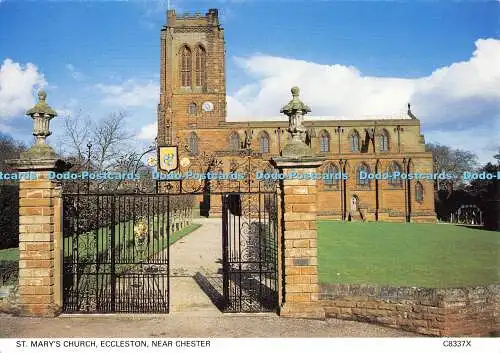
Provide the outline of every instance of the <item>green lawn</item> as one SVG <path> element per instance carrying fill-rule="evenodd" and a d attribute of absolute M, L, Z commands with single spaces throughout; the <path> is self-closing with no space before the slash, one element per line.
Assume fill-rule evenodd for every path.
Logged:
<path fill-rule="evenodd" d="M 88 254 L 93 257 L 97 250 L 100 254 L 105 249 L 109 249 L 108 242 L 111 238 L 111 227 L 101 227 L 92 231 L 80 234 L 78 237 L 78 252 L 80 257 L 84 257 Z M 131 252 L 133 251 L 133 243 L 135 239 L 133 225 L 134 227 L 134 219 L 129 221 L 121 222 L 115 225 L 115 248 L 121 247 Z M 160 233 L 165 234 L 167 222 L 163 215 L 150 216 L 149 223 L 147 218 L 141 219 L 148 224 L 148 230 L 151 237 L 156 233 Z M 77 238 L 74 236 L 64 237 L 64 256 L 70 255 L 73 245 L 73 241 Z M 150 250 L 156 252 L 168 246 L 157 239 L 150 244 Z M 169 237 L 173 238 L 176 234 L 171 233 Z M 139 219 L 135 219 L 135 224 L 139 223 Z M 161 233 L 160 228 L 165 228 Z"/>
<path fill-rule="evenodd" d="M 18 261 L 19 259 L 19 249 L 17 248 L 10 248 L 6 249 L 0 249 L 0 261 L 5 261 L 9 262 L 14 261 Z"/>
<path fill-rule="evenodd" d="M 157 253 L 166 248 L 170 245 L 199 228 L 202 225 L 193 223 L 176 232 L 170 234 L 168 245 L 167 242 L 157 238 L 150 242 L 149 247 L 149 253 L 146 249 L 141 254 L 136 251 L 135 263 L 136 262 L 149 258 L 148 255 L 151 256 Z M 117 266 L 116 272 L 125 272 L 134 266 L 133 264 L 122 264 Z M 129 246 L 129 250 L 133 251 L 133 247 Z"/>
<path fill-rule="evenodd" d="M 360 223 L 345 223 L 333 221 L 318 221 L 318 252 L 319 278 L 321 283 L 341 283 L 433 287 L 449 287 L 500 283 L 500 233 L 445 224 L 409 224 L 376 222 Z"/>
<path fill-rule="evenodd" d="M 169 241 L 169 245 L 174 243 L 183 237 L 198 229 L 202 225 L 193 223 L 176 232 L 170 234 Z M 19 248 L 0 249 L 0 262 L 17 262 L 19 259 Z M 150 242 L 149 248 L 149 255 L 152 255 L 156 252 L 163 250 L 167 245 L 166 241 L 164 242 L 157 238 Z M 97 233 L 99 237 L 103 237 L 106 232 L 101 230 Z M 148 252 L 146 249 L 141 256 L 143 260 L 147 256 Z M 79 244 L 79 250 L 82 250 L 85 242 L 82 242 L 82 244 Z M 136 262 L 141 260 L 137 258 L 138 254 L 136 252 Z M 104 240 L 104 244 L 105 246 L 107 241 L 108 240 Z M 132 248 L 129 244 L 128 249 L 129 247 L 132 252 Z M 82 235 L 79 237 L 83 238 L 86 236 Z M 100 244 L 103 243 L 102 239 Z"/>
<path fill-rule="evenodd" d="M 133 221 L 123 222 L 115 225 L 115 247 L 117 251 L 121 251 L 120 258 L 132 258 L 133 255 L 137 261 L 153 255 L 164 249 L 186 235 L 202 226 L 199 224 L 191 224 L 176 232 L 171 232 L 169 238 L 168 244 L 165 237 L 153 237 L 152 233 L 158 230 L 157 222 L 150 220 L 149 229 L 151 240 L 148 246 L 144 245 L 139 248 L 137 238 L 135 239 L 133 227 Z M 103 227 L 94 231 L 79 235 L 78 240 L 78 255 L 81 261 L 87 256 L 91 262 L 95 257 L 96 250 L 102 253 L 110 248 L 108 244 L 111 236 L 111 230 L 107 227 Z M 70 256 L 74 237 L 65 238 L 64 250 L 64 256 Z M 99 244 L 96 249 L 96 238 Z M 138 251 L 141 249 L 142 253 Z"/>

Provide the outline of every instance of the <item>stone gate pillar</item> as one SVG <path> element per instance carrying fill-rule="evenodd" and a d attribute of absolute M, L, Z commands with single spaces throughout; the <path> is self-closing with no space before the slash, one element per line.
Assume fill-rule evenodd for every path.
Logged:
<path fill-rule="evenodd" d="M 317 254 L 317 241 L 316 218 L 317 207 L 316 194 L 316 179 L 307 179 L 292 178 L 283 180 L 280 186 L 281 190 L 282 215 L 281 253 L 282 263 L 280 279 L 282 284 L 282 305 L 280 309 L 280 315 L 284 316 L 308 318 L 324 318 L 324 311 L 318 304 L 319 290 Z M 317 171 L 317 167 L 321 165 L 323 161 L 313 158 L 307 159 L 275 158 L 274 163 L 281 173 L 287 175 L 306 176 Z"/>
<path fill-rule="evenodd" d="M 64 171 L 67 167 L 65 163 L 58 159 L 53 149 L 45 143 L 45 138 L 51 134 L 49 130 L 49 121 L 58 114 L 45 103 L 46 93 L 40 90 L 39 97 L 39 102 L 26 113 L 34 119 L 34 127 L 33 134 L 36 139 L 35 144 L 25 152 L 21 153 L 20 159 L 7 162 L 20 172 L 19 189 L 19 295 L 21 315 L 30 316 L 54 316 L 58 314 L 62 305 L 62 210 L 61 187 L 58 182 L 49 178 L 49 173 Z"/>
<path fill-rule="evenodd" d="M 318 176 L 317 169 L 323 162 L 324 158 L 313 156 L 311 151 L 305 143 L 305 129 L 302 123 L 304 114 L 310 111 L 309 107 L 299 100 L 299 89 L 295 86 L 292 90 L 293 99 L 280 111 L 289 117 L 289 131 L 292 137 L 281 153 L 281 157 L 273 158 L 272 162 L 284 177 L 280 185 L 281 208 L 282 214 L 279 248 L 281 261 L 280 276 L 281 286 L 280 315 L 284 316 L 321 319 L 325 318 L 325 312 L 319 304 L 319 291 L 317 249 L 317 232 L 316 227 L 317 197 L 316 184 Z"/>

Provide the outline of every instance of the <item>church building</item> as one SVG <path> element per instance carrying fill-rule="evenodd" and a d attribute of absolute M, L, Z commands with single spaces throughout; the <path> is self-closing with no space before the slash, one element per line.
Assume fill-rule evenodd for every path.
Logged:
<path fill-rule="evenodd" d="M 314 120 L 305 120 L 304 125 L 307 129 L 306 142 L 314 153 L 326 159 L 318 172 L 349 175 L 347 179 L 318 180 L 317 208 L 319 217 L 340 220 L 414 222 L 435 222 L 433 179 L 410 180 L 401 178 L 385 179 L 360 179 L 360 175 L 389 172 L 414 173 L 433 173 L 432 154 L 425 151 L 424 137 L 421 133 L 420 121 L 408 108 L 407 116 L 392 119 Z M 224 30 L 220 24 L 217 9 L 210 9 L 205 15 L 189 14 L 177 15 L 175 10 L 167 10 L 167 23 L 161 30 L 160 101 L 158 107 L 158 144 L 178 144 L 181 157 L 194 158 L 203 152 L 212 153 L 226 161 L 241 154 L 242 150 L 253 150 L 255 158 L 268 160 L 274 156 L 279 156 L 288 139 L 288 122 L 285 116 L 279 121 L 257 121 L 231 122 L 226 120 L 226 91 Z M 277 113 L 282 106 L 276 105 Z"/>

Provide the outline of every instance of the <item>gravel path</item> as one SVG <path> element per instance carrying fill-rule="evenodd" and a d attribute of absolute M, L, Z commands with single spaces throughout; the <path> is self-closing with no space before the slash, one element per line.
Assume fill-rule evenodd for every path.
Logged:
<path fill-rule="evenodd" d="M 172 277 L 181 276 L 193 276 L 198 272 L 208 275 L 217 274 L 222 267 L 221 263 L 222 253 L 222 222 L 220 218 L 200 218 L 193 220 L 193 223 L 201 224 L 202 226 L 183 238 L 174 243 L 170 248 L 170 272 Z"/>
<path fill-rule="evenodd" d="M 275 315 L 264 314 L 250 315 L 239 315 L 217 314 L 196 312 L 198 313 L 173 313 L 162 316 L 143 316 L 139 317 L 114 315 L 110 316 L 62 317 L 53 319 L 35 318 L 22 318 L 0 315 L 0 337 L 100 337 L 247 337 L 416 337 L 416 334 L 370 324 L 329 319 L 325 321 L 293 319 L 281 318 Z"/>
<path fill-rule="evenodd" d="M 198 283 L 210 282 L 215 287 L 222 283 L 221 268 L 222 238 L 221 220 L 217 218 L 194 219 L 193 223 L 203 224 L 201 227 L 175 243 L 170 248 L 170 297 L 171 301 L 170 310 L 173 312 L 191 312 L 195 310 L 210 311 L 216 314 L 218 310 L 213 302 L 205 292 L 203 291 Z"/>

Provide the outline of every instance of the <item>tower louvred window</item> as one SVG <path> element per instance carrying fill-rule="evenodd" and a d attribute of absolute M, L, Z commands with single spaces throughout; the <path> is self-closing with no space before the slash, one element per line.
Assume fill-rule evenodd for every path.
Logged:
<path fill-rule="evenodd" d="M 191 71 L 192 69 L 192 59 L 191 50 L 186 46 L 184 46 L 181 51 L 181 61 L 180 65 L 181 81 L 181 86 L 184 87 L 191 87 L 192 77 Z"/>
<path fill-rule="evenodd" d="M 196 86 L 199 87 L 204 87 L 206 84 L 206 52 L 204 48 L 200 46 L 199 46 L 196 51 L 196 56 L 195 60 L 196 60 L 195 66 L 196 80 Z"/>

